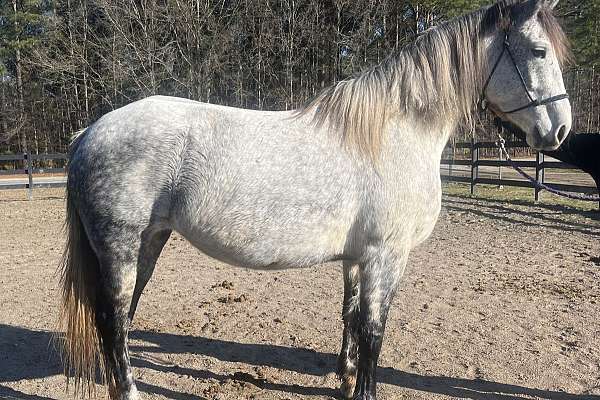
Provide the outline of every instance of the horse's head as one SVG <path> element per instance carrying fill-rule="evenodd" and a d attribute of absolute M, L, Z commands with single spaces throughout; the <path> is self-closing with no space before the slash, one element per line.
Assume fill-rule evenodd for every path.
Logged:
<path fill-rule="evenodd" d="M 488 9 L 484 18 L 484 32 L 487 44 L 488 79 L 484 87 L 484 95 L 490 109 L 502 118 L 514 124 L 526 133 L 527 144 L 538 150 L 553 150 L 558 148 L 571 129 L 572 120 L 570 103 L 566 94 L 561 69 L 562 63 L 568 58 L 569 52 L 568 42 L 552 11 L 559 0 L 529 0 L 517 2 L 513 1 L 502 2 Z"/>

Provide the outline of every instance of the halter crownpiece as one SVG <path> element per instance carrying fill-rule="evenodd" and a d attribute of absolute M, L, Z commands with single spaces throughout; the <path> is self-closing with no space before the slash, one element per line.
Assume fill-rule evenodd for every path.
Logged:
<path fill-rule="evenodd" d="M 525 90 L 530 102 L 525 105 L 509 111 L 505 111 L 499 110 L 504 114 L 511 114 L 530 108 L 536 107 L 569 98 L 567 93 L 560 94 L 543 99 L 534 99 L 529 90 L 522 74 L 516 62 L 510 47 L 508 36 L 508 31 L 505 31 L 505 33 L 502 50 L 491 71 L 483 87 L 480 103 L 480 108 L 485 111 L 488 107 L 488 102 L 485 97 L 485 93 L 493 75 L 497 68 L 505 53 L 508 53 L 510 59 Z"/>

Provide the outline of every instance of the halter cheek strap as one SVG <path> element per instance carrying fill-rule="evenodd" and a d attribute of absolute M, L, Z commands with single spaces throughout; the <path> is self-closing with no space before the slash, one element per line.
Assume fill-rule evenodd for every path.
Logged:
<path fill-rule="evenodd" d="M 528 89 L 527 84 L 518 66 L 511 50 L 508 38 L 508 33 L 506 30 L 505 33 L 502 50 L 498 58 L 494 64 L 489 76 L 485 82 L 482 92 L 480 103 L 480 108 L 485 111 L 488 107 L 487 100 L 485 96 L 486 91 L 493 76 L 505 53 L 507 53 L 514 67 L 526 93 L 530 101 L 530 102 L 525 105 L 509 111 L 505 111 L 499 110 L 504 114 L 512 114 L 526 109 L 544 105 L 568 98 L 569 97 L 567 93 L 557 95 L 540 100 L 533 97 Z"/>

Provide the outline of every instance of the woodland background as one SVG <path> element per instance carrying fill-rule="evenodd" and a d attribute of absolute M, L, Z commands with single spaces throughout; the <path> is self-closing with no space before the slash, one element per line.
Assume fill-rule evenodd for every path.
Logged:
<path fill-rule="evenodd" d="M 327 86 L 380 61 L 395 50 L 411 42 L 424 30 L 442 21 L 489 3 L 482 0 L 407 1 L 403 0 L 111 0 L 0 0 L 0 153 L 32 152 L 36 153 L 65 152 L 71 133 L 88 125 L 108 111 L 152 94 L 163 94 L 234 106 L 269 110 L 294 108 Z M 575 114 L 575 130 L 579 132 L 600 132 L 600 0 L 562 0 L 558 12 L 573 43 L 576 63 L 564 72 Z M 485 136 L 488 132 L 480 128 L 476 136 Z"/>

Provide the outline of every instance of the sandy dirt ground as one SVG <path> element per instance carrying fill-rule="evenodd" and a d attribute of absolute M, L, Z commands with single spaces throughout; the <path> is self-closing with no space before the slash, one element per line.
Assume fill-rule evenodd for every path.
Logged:
<path fill-rule="evenodd" d="M 392 309 L 380 360 L 379 399 L 460 399 L 487 400 L 545 399 L 560 400 L 600 399 L 600 215 L 559 207 L 471 199 L 465 196 L 445 195 L 441 217 L 431 238 L 412 253 L 410 263 Z M 131 358 L 143 399 L 337 399 L 337 381 L 332 372 L 340 342 L 342 286 L 341 265 L 331 264 L 303 270 L 264 272 L 231 267 L 207 258 L 174 234 L 163 252 L 154 276 L 143 295 L 130 338 Z M 0 398 L 37 400 L 69 399 L 57 354 L 50 343 L 56 324 L 59 292 L 56 268 L 63 245 L 63 192 L 59 189 L 36 191 L 36 200 L 27 201 L 25 191 L 0 192 Z"/>

